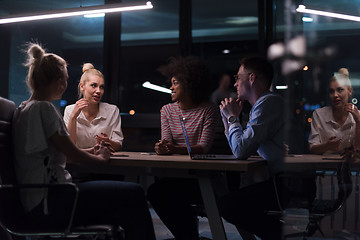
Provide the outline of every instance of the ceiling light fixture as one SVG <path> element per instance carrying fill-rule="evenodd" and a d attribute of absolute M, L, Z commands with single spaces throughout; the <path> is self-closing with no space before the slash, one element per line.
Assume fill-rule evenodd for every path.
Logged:
<path fill-rule="evenodd" d="M 142 85 L 143 87 L 157 91 L 158 91 L 171 94 L 171 90 L 154 84 L 152 84 L 148 81 L 144 82 Z"/>
<path fill-rule="evenodd" d="M 19 22 L 31 21 L 65 17 L 85 15 L 89 14 L 110 13 L 126 11 L 142 10 L 147 9 L 152 9 L 153 7 L 152 3 L 149 1 L 146 2 L 144 1 L 142 2 L 133 2 L 119 3 L 109 4 L 94 6 L 83 7 L 64 9 L 54 10 L 43 12 L 25 14 L 11 15 L 1 18 L 0 19 L 0 24 L 14 23 Z"/>
<path fill-rule="evenodd" d="M 304 5 L 299 5 L 297 9 L 296 10 L 297 12 L 313 14 L 318 15 L 330 17 L 342 19 L 347 20 L 355 21 L 360 22 L 360 17 L 356 16 L 347 15 L 343 14 L 329 12 L 316 10 L 311 9 L 307 9 Z"/>
<path fill-rule="evenodd" d="M 105 15 L 105 13 L 100 13 L 96 14 L 87 14 L 83 16 L 86 18 L 95 18 L 104 17 Z"/>
<path fill-rule="evenodd" d="M 277 84 L 276 89 L 281 90 L 283 90 L 288 89 L 288 85 L 278 85 Z"/>
<path fill-rule="evenodd" d="M 225 49 L 221 52 L 224 54 L 229 54 L 230 52 L 230 50 L 229 49 Z"/>

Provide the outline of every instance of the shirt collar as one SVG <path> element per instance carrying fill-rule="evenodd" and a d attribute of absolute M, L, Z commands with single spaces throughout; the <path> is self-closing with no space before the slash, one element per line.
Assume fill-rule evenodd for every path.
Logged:
<path fill-rule="evenodd" d="M 334 119 L 333 115 L 333 111 L 332 107 L 328 107 L 330 108 L 330 111 L 326 111 L 324 114 L 324 119 L 328 119 L 325 122 L 329 124 L 339 125 Z M 352 118 L 353 118 L 351 114 L 349 113 L 348 112 L 348 116 L 344 124 L 342 125 L 345 126 L 349 124 L 352 124 Z"/>
<path fill-rule="evenodd" d="M 97 121 L 101 119 L 107 119 L 107 118 L 106 114 L 107 110 L 106 104 L 105 106 L 101 101 L 99 104 L 99 112 L 97 116 L 98 117 L 95 117 L 93 121 Z M 88 122 L 90 121 L 88 121 L 83 113 L 84 112 L 81 112 L 78 117 L 79 118 L 76 118 L 82 122 L 90 123 Z"/>
<path fill-rule="evenodd" d="M 252 108 L 253 110 L 255 106 L 261 102 L 264 97 L 272 93 L 270 90 L 265 91 L 261 96 L 260 96 L 252 107 L 251 110 L 252 112 Z"/>

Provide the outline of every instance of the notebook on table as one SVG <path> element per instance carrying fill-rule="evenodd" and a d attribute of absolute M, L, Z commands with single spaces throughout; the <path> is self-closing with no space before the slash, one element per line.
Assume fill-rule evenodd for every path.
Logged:
<path fill-rule="evenodd" d="M 187 149 L 189 155 L 191 159 L 196 160 L 234 160 L 236 159 L 234 155 L 216 154 L 193 154 L 191 148 L 187 132 L 185 126 L 183 118 L 180 116 L 179 116 L 182 129 L 184 136 Z"/>

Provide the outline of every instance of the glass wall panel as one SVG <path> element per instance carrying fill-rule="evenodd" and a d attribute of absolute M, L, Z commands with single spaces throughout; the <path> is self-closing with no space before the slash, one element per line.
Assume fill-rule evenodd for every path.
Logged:
<path fill-rule="evenodd" d="M 341 19 L 333 17 L 332 13 L 344 14 L 359 17 L 360 7 L 360 2 L 356 0 L 323 0 L 313 1 L 278 0 L 274 1 L 276 8 L 275 14 L 276 44 L 271 46 L 268 52 L 276 67 L 278 85 L 287 86 L 283 91 L 287 104 L 287 131 L 286 142 L 290 147 L 287 162 L 293 161 L 298 155 L 304 161 L 297 171 L 304 175 L 316 176 L 316 198 L 319 204 L 322 200 L 337 201 L 343 203 L 337 211 L 319 219 L 321 229 L 326 237 L 322 237 L 318 230 L 311 234 L 322 239 L 329 238 L 341 239 L 346 238 L 359 238 L 358 226 L 360 222 L 358 182 L 359 170 L 358 165 L 350 164 L 356 156 L 350 147 L 358 147 L 357 137 L 357 123 L 360 92 L 359 80 L 360 76 L 360 66 L 357 61 L 360 53 L 357 43 L 360 38 L 360 23 L 355 21 Z M 325 165 L 310 166 L 305 160 L 317 158 L 323 161 L 329 159 L 338 161 L 336 168 Z M 322 11 L 322 15 L 296 12 L 300 3 L 308 9 Z M 310 207 L 310 211 L 301 213 L 305 220 L 305 225 L 296 227 L 300 229 L 313 220 L 309 216 L 314 217 L 314 212 Z M 295 228 L 288 225 L 284 233 L 293 233 Z M 319 210 L 319 206 L 310 201 L 311 206 Z M 347 68 L 348 72 L 341 70 L 342 74 L 338 72 L 340 68 Z M 329 205 L 319 211 L 330 210 Z M 345 152 L 350 153 L 345 155 L 339 155 Z M 315 224 L 313 230 L 317 230 Z"/>
<path fill-rule="evenodd" d="M 297 139 L 298 142 L 303 142 L 306 144 L 293 144 L 297 146 L 302 145 L 302 149 L 297 149 L 294 151 L 305 152 L 309 152 L 309 147 L 307 143 L 310 130 L 310 124 L 312 120 L 312 114 L 315 109 L 326 106 L 331 106 L 331 102 L 329 96 L 329 86 L 330 78 L 342 67 L 348 68 L 353 89 L 351 99 L 349 100 L 357 104 L 359 97 L 359 71 L 360 67 L 357 63 L 357 59 L 360 53 L 360 49 L 356 47 L 355 39 L 360 39 L 360 23 L 353 21 L 318 15 L 304 13 L 299 13 L 294 10 L 299 6 L 298 1 L 275 1 L 276 9 L 275 15 L 276 23 L 276 42 L 285 47 L 283 55 L 276 57 L 274 61 L 278 71 L 278 85 L 288 85 L 288 90 L 283 90 L 291 93 L 289 101 L 291 103 L 289 116 L 294 117 L 296 125 L 304 131 L 303 139 Z M 304 1 L 300 3 L 305 5 L 307 9 L 311 9 L 357 16 L 360 9 L 359 1 Z"/>

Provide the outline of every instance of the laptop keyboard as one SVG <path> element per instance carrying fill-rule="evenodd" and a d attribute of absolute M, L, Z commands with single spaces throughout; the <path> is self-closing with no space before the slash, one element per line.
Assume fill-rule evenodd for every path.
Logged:
<path fill-rule="evenodd" d="M 193 156 L 192 154 L 192 159 L 197 160 L 202 160 L 211 159 L 215 159 L 217 158 L 215 154 L 194 154 Z"/>

